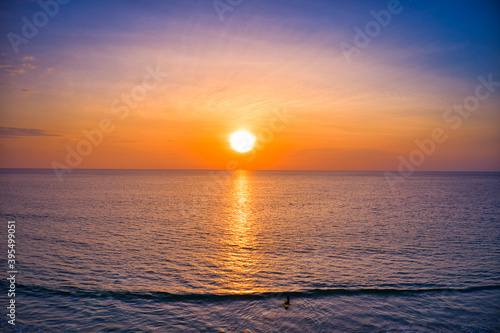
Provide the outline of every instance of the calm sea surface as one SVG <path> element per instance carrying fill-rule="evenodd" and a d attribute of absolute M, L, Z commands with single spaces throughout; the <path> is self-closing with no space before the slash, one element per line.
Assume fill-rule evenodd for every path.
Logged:
<path fill-rule="evenodd" d="M 16 296 L 16 331 L 23 332 L 331 332 L 500 332 L 500 173 L 420 173 L 409 178 L 391 190 L 382 173 L 354 172 L 303 172 L 239 171 L 232 174 L 206 171 L 118 171 L 76 170 L 59 182 L 51 170 L 2 170 L 0 177 L 1 183 L 2 247 L 1 266 L 6 278 L 7 220 L 16 220 L 17 289 Z M 6 321 L 7 281 L 2 278 L 0 331 L 12 331 Z M 286 311 L 283 306 L 287 294 L 292 305 Z"/>

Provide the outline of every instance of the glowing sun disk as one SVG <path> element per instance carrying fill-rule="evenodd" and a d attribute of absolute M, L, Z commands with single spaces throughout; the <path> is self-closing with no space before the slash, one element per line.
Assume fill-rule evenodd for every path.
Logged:
<path fill-rule="evenodd" d="M 231 147 L 236 151 L 242 153 L 250 151 L 253 147 L 255 142 L 255 136 L 251 133 L 245 130 L 240 130 L 231 134 L 229 140 L 231 144 Z"/>

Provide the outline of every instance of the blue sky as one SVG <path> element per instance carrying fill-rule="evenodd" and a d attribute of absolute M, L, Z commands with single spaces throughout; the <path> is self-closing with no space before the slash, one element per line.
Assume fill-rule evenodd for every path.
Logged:
<path fill-rule="evenodd" d="M 167 31 L 169 21 L 184 22 L 186 26 L 204 25 L 231 34 L 252 33 L 266 39 L 265 29 L 277 29 L 298 36 L 304 40 L 320 35 L 324 38 L 322 42 L 332 44 L 331 52 L 340 52 L 339 43 L 343 41 L 350 42 L 348 38 L 354 36 L 353 27 L 362 27 L 372 18 L 369 11 L 377 11 L 387 8 L 388 1 L 358 1 L 354 3 L 345 1 L 281 1 L 245 0 L 232 11 L 224 14 L 226 20 L 221 23 L 211 1 L 87 1 L 83 2 L 73 1 L 61 6 L 60 11 L 28 45 L 21 45 L 21 54 L 46 56 L 48 61 L 55 58 L 59 48 L 65 48 L 72 44 L 87 44 L 91 47 L 113 43 L 127 34 L 140 34 L 142 39 L 162 43 L 160 29 L 168 36 L 176 31 Z M 430 54 L 415 56 L 411 61 L 432 69 L 440 70 L 463 79 L 472 78 L 478 74 L 498 67 L 500 57 L 499 20 L 500 5 L 494 1 L 471 2 L 467 1 L 415 1 L 401 0 L 402 12 L 393 16 L 389 27 L 383 30 L 371 44 L 381 48 L 390 49 L 415 48 L 436 50 Z M 13 1 L 1 3 L 2 22 L 1 31 L 4 36 L 9 32 L 19 32 L 22 25 L 21 16 L 29 17 L 41 9 L 36 1 Z M 14 54 L 7 39 L 3 38 L 1 45 L 2 57 L 8 62 L 15 62 L 19 55 Z"/>

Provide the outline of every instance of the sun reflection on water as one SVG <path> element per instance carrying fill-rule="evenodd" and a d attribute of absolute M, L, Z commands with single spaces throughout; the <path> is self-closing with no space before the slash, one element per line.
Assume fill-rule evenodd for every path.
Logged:
<path fill-rule="evenodd" d="M 221 277 L 221 286 L 225 292 L 236 293 L 251 293 L 260 291 L 256 284 L 257 279 L 256 274 L 260 265 L 260 256 L 258 253 L 256 232 L 258 228 L 252 213 L 254 202 L 252 190 L 251 177 L 250 171 L 243 170 L 239 170 L 234 172 L 230 188 L 228 200 L 228 211 L 226 228 L 223 239 L 221 239 L 223 253 L 220 254 L 221 266 L 224 273 Z"/>

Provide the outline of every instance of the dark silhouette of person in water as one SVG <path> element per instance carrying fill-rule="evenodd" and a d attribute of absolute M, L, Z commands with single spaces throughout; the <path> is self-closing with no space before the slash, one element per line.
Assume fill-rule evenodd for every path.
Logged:
<path fill-rule="evenodd" d="M 290 299 L 289 295 L 287 295 L 287 299 L 283 304 L 286 310 L 288 310 L 288 308 L 290 305 Z"/>

